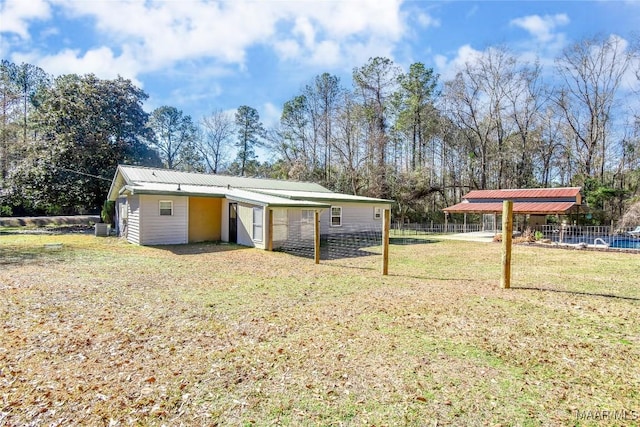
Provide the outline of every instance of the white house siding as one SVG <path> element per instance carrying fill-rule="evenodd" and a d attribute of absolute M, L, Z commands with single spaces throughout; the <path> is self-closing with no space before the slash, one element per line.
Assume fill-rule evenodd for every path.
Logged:
<path fill-rule="evenodd" d="M 136 195 L 132 195 L 127 198 L 127 214 L 126 237 L 128 242 L 135 244 L 140 244 L 140 196 Z"/>
<path fill-rule="evenodd" d="M 352 203 L 340 203 L 336 202 L 331 205 L 342 208 L 342 225 L 337 227 L 331 226 L 331 209 L 326 209 L 321 212 L 320 219 L 320 235 L 335 234 L 369 231 L 374 230 L 382 230 L 382 218 L 378 219 L 374 219 L 374 208 L 379 208 L 383 211 L 390 208 L 390 204 L 374 204 Z"/>
<path fill-rule="evenodd" d="M 169 196 L 147 195 L 140 195 L 140 214 L 143 221 L 140 233 L 140 244 L 147 245 L 182 244 L 188 243 L 188 197 L 184 196 Z M 161 216 L 159 210 L 159 202 L 162 201 L 173 201 L 173 215 L 169 216 Z"/>

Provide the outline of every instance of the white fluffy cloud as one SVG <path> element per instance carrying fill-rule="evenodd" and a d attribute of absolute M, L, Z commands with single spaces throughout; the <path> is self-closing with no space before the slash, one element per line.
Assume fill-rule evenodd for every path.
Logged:
<path fill-rule="evenodd" d="M 244 69 L 248 50 L 257 46 L 270 49 L 282 60 L 305 64 L 335 65 L 352 63 L 357 59 L 391 53 L 406 29 L 400 10 L 402 0 L 289 1 L 285 2 L 240 0 L 228 1 L 150 1 L 100 0 L 85 1 L 69 0 L 7 0 L 5 7 L 11 16 L 17 17 L 9 27 L 3 24 L 5 33 L 14 33 L 25 39 L 29 36 L 28 21 L 36 18 L 45 19 L 51 12 L 51 5 L 70 20 L 93 22 L 100 45 L 92 46 L 86 51 L 75 45 L 43 58 L 36 62 L 52 72 L 94 72 L 106 77 L 110 68 L 123 67 L 130 76 L 170 68 L 181 62 L 208 58 L 219 64 Z"/>
<path fill-rule="evenodd" d="M 531 15 L 514 19 L 511 21 L 511 25 L 519 27 L 527 31 L 535 37 L 539 42 L 548 42 L 554 39 L 554 31 L 557 27 L 569 24 L 570 20 L 566 14 L 557 14 L 555 15 L 546 15 L 542 16 L 538 15 Z"/>
<path fill-rule="evenodd" d="M 445 55 L 435 55 L 434 60 L 442 81 L 450 80 L 455 77 L 456 73 L 468 63 L 472 63 L 478 60 L 482 56 L 482 52 L 474 49 L 469 44 L 465 44 L 458 49 L 455 56 L 449 61 Z"/>
<path fill-rule="evenodd" d="M 47 19 L 51 13 L 49 5 L 45 0 L 6 0 L 0 4 L 0 11 L 2 31 L 6 33 L 14 33 L 25 39 L 29 39 L 28 25 L 28 21 L 36 19 Z"/>
<path fill-rule="evenodd" d="M 53 55 L 41 55 L 37 52 L 33 52 L 26 54 L 15 54 L 12 59 L 17 62 L 23 62 L 36 64 L 51 74 L 56 75 L 71 73 L 80 74 L 94 73 L 102 78 L 107 78 L 111 79 L 120 76 L 130 79 L 137 85 L 142 87 L 142 83 L 136 78 L 140 70 L 134 57 L 126 50 L 118 57 L 114 56 L 113 51 L 106 47 L 100 47 L 83 53 L 75 49 L 65 49 Z"/>

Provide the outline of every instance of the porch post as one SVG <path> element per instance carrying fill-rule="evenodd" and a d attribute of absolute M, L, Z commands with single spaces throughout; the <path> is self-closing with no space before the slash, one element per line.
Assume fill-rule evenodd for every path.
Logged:
<path fill-rule="evenodd" d="M 468 214 L 464 213 L 463 232 L 466 233 L 467 231 L 467 215 Z"/>
<path fill-rule="evenodd" d="M 272 209 L 268 209 L 268 231 L 267 250 L 269 251 L 273 251 L 273 211 Z"/>
<path fill-rule="evenodd" d="M 314 210 L 314 254 L 315 264 L 319 264 L 320 260 L 320 221 L 319 219 L 320 215 L 318 210 Z"/>
<path fill-rule="evenodd" d="M 382 275 L 388 275 L 389 246 L 390 217 L 390 209 L 384 209 L 383 227 L 382 234 L 383 254 L 383 258 Z"/>

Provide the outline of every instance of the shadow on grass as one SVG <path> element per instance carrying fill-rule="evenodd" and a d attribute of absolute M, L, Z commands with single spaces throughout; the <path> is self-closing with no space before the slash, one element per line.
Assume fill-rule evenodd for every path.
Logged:
<path fill-rule="evenodd" d="M 421 239 L 417 238 L 397 237 L 390 237 L 389 241 L 390 245 L 409 245 L 426 244 L 441 243 L 441 240 Z"/>
<path fill-rule="evenodd" d="M 10 247 L 0 247 L 0 266 L 18 266 L 30 264 L 35 264 L 54 261 L 58 262 L 62 260 L 61 252 L 64 250 L 62 246 L 52 245 L 46 245 L 40 248 L 29 248 L 29 249 Z"/>
<path fill-rule="evenodd" d="M 575 291 L 562 290 L 550 288 L 536 287 L 513 287 L 513 286 L 509 289 L 518 290 L 525 290 L 542 291 L 560 293 L 564 293 L 574 295 L 586 296 L 590 296 L 619 299 L 634 301 L 640 301 L 640 298 L 620 295 L 600 293 L 585 292 Z"/>
<path fill-rule="evenodd" d="M 357 258 L 373 256 L 381 256 L 381 253 L 373 252 L 362 248 L 350 247 L 333 248 L 324 246 L 320 250 L 320 260 L 323 261 L 343 259 Z M 313 247 L 286 247 L 277 249 L 276 251 L 285 253 L 293 256 L 310 259 L 314 259 L 315 255 Z"/>
<path fill-rule="evenodd" d="M 361 239 L 355 238 L 338 238 L 331 236 L 328 240 L 324 241 L 320 250 L 320 260 L 334 260 L 376 256 L 382 256 L 382 245 L 380 240 L 370 239 L 365 238 Z M 279 248 L 278 251 L 286 253 L 295 256 L 314 259 L 314 255 L 313 242 L 309 242 L 305 245 Z M 401 237 L 391 237 L 389 240 L 390 245 L 396 245 L 398 246 L 409 245 L 440 243 L 442 241 L 425 239 Z M 373 251 L 369 249 L 372 247 L 378 247 L 381 251 Z M 369 268 L 362 267 L 364 270 Z"/>
<path fill-rule="evenodd" d="M 249 247 L 223 242 L 203 242 L 201 243 L 180 244 L 174 245 L 163 245 L 149 246 L 155 249 L 164 250 L 168 251 L 176 255 L 195 255 L 209 253 L 219 253 L 238 250 L 243 250 L 250 249 Z"/>

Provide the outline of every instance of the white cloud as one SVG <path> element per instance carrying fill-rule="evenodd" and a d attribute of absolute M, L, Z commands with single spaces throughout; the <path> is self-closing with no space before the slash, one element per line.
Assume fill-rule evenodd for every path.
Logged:
<path fill-rule="evenodd" d="M 525 30 L 535 37 L 539 42 L 547 42 L 552 41 L 555 37 L 553 31 L 560 26 L 567 25 L 570 21 L 566 14 L 558 14 L 554 15 L 547 15 L 543 16 L 537 15 L 531 15 L 514 19 L 510 23 L 511 25 L 519 27 Z"/>
<path fill-rule="evenodd" d="M 119 74 L 140 84 L 140 76 L 158 73 L 169 75 L 184 68 L 202 77 L 200 66 L 212 67 L 218 70 L 246 71 L 246 62 L 251 49 L 270 50 L 278 59 L 299 67 L 310 66 L 348 70 L 355 64 L 365 63 L 369 57 L 382 56 L 392 58 L 398 43 L 406 34 L 408 16 L 400 11 L 403 0 L 325 0 L 269 1 L 241 0 L 227 1 L 205 0 L 175 1 L 153 0 L 140 1 L 120 0 L 7 0 L 3 5 L 3 28 L 5 10 L 11 8 L 11 16 L 20 17 L 10 30 L 24 37 L 29 37 L 28 19 L 45 19 L 53 13 L 68 26 L 79 24 L 95 30 L 84 40 L 65 39 L 66 49 L 41 51 L 34 44 L 31 51 L 6 48 L 14 61 L 20 60 L 38 65 L 53 74 L 76 73 L 93 73 L 102 78 L 112 78 Z M 429 15 L 421 14 L 422 25 L 438 25 Z M 55 36 L 54 26 L 40 31 L 40 38 L 46 38 L 45 30 Z M 59 38 L 64 35 L 64 26 Z"/>
<path fill-rule="evenodd" d="M 482 56 L 482 52 L 474 49 L 470 45 L 466 44 L 457 49 L 455 57 L 450 60 L 449 61 L 445 55 L 437 55 L 433 58 L 442 82 L 454 78 L 457 72 L 467 64 L 471 64 L 477 61 Z"/>
<path fill-rule="evenodd" d="M 139 72 L 149 72 L 172 66 L 179 62 L 199 58 L 209 58 L 222 64 L 236 64 L 243 70 L 248 49 L 258 45 L 270 47 L 282 60 L 313 64 L 335 65 L 339 63 L 348 64 L 354 62 L 354 55 L 364 57 L 388 55 L 406 30 L 400 11 L 401 0 L 376 1 L 372 0 L 265 2 L 238 0 L 232 2 L 178 1 L 149 1 L 145 2 L 50 0 L 63 9 L 73 19 L 93 19 L 101 37 L 115 50 L 129 50 L 137 60 Z M 364 46 L 368 49 L 365 53 L 359 50 Z"/>
<path fill-rule="evenodd" d="M 41 20 L 49 18 L 51 11 L 48 3 L 43 0 L 5 0 L 0 6 L 0 16 L 2 17 L 0 29 L 1 33 L 15 33 L 25 40 L 30 38 L 28 30 L 28 21 L 37 19 Z"/>
<path fill-rule="evenodd" d="M 282 109 L 270 102 L 268 102 L 263 105 L 262 109 L 262 113 L 260 116 L 260 121 L 264 124 L 266 128 L 272 128 L 276 126 L 280 121 L 282 113 Z"/>
<path fill-rule="evenodd" d="M 419 12 L 417 16 L 417 22 L 424 28 L 435 27 L 439 27 L 440 25 L 440 21 L 427 14 L 423 12 Z"/>
<path fill-rule="evenodd" d="M 294 59 L 298 57 L 301 52 L 301 47 L 297 41 L 293 39 L 287 39 L 275 42 L 273 46 L 276 53 L 280 58 L 287 60 Z"/>
<path fill-rule="evenodd" d="M 295 25 L 293 29 L 293 34 L 300 35 L 304 41 L 303 45 L 308 48 L 314 46 L 315 42 L 315 30 L 312 24 L 307 17 L 298 17 L 295 21 Z"/>
<path fill-rule="evenodd" d="M 79 50 L 67 49 L 53 55 L 41 55 L 36 52 L 32 52 L 28 54 L 14 54 L 12 59 L 16 62 L 25 62 L 35 64 L 54 75 L 67 74 L 65 73 L 85 74 L 92 73 L 101 78 L 110 79 L 117 78 L 119 75 L 125 78 L 131 79 L 133 83 L 141 87 L 141 82 L 136 79 L 139 70 L 135 60 L 126 50 L 120 57 L 115 57 L 111 49 L 105 47 L 101 47 L 96 49 L 90 50 L 82 54 Z"/>
<path fill-rule="evenodd" d="M 341 50 L 339 45 L 332 41 L 323 41 L 317 45 L 311 55 L 309 62 L 313 64 L 328 67 L 334 67 L 341 63 L 342 59 Z"/>

